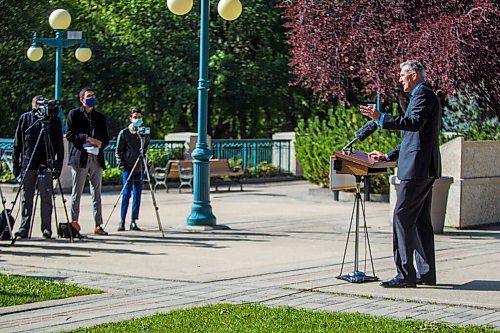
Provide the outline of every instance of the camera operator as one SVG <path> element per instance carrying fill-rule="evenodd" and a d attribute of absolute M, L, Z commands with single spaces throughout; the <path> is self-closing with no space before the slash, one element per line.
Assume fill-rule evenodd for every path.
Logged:
<path fill-rule="evenodd" d="M 143 181 L 144 166 L 139 158 L 141 147 L 141 136 L 144 140 L 143 153 L 145 155 L 150 142 L 149 134 L 141 133 L 143 128 L 139 127 L 143 124 L 142 112 L 138 107 L 131 110 L 129 117 L 130 124 L 119 133 L 117 141 L 117 145 L 115 153 L 117 161 L 122 170 L 123 195 L 121 207 L 121 219 L 117 231 L 125 231 L 125 222 L 130 198 L 133 194 L 131 223 L 130 224 L 130 230 L 140 231 L 141 230 L 137 225 L 139 214 Z M 131 176 L 130 174 L 134 166 L 137 162 L 137 164 Z M 129 181 L 127 181 L 130 175 Z"/>
<path fill-rule="evenodd" d="M 39 95 L 32 98 L 32 110 L 22 114 L 18 122 L 14 138 L 13 153 L 13 170 L 15 177 L 24 176 L 21 186 L 22 222 L 15 236 L 19 238 L 28 238 L 33 210 L 33 201 L 37 179 L 40 193 L 41 205 L 42 232 L 44 238 L 50 239 L 52 235 L 51 222 L 52 208 L 52 180 L 60 175 L 62 168 L 64 153 L 62 125 L 55 111 L 53 115 L 48 115 L 50 106 L 38 105 L 45 100 L 43 96 Z M 55 173 L 48 169 L 48 163 L 51 157 L 47 155 L 47 149 L 53 149 L 53 153 Z M 49 135 L 41 137 L 37 146 L 36 143 L 43 126 L 42 122 L 48 122 Z M 47 137 L 49 142 L 45 142 Z"/>
<path fill-rule="evenodd" d="M 102 175 L 105 168 L 104 149 L 109 144 L 109 138 L 105 115 L 95 110 L 95 94 L 93 90 L 89 88 L 83 88 L 79 94 L 81 106 L 70 111 L 67 118 L 67 130 L 66 137 L 69 142 L 69 154 L 68 163 L 71 167 L 72 173 L 72 185 L 71 208 L 72 221 L 78 223 L 80 208 L 80 201 L 87 175 L 89 175 L 90 184 L 90 188 L 93 204 L 93 212 L 95 224 L 94 234 L 99 235 L 105 235 L 109 234 L 103 228 L 101 195 Z"/>

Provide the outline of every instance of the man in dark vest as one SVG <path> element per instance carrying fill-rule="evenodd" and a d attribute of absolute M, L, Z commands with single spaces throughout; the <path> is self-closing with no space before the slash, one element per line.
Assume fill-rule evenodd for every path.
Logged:
<path fill-rule="evenodd" d="M 376 151 L 370 152 L 371 157 L 378 160 L 398 161 L 398 168 L 397 175 L 401 182 L 397 192 L 397 200 L 393 217 L 393 246 L 397 275 L 390 280 L 382 282 L 381 286 L 391 288 L 414 287 L 418 284 L 436 285 L 436 274 L 433 231 L 431 220 L 432 187 L 435 179 L 441 177 L 441 166 L 439 146 L 439 132 L 441 125 L 441 106 L 435 93 L 425 83 L 425 68 L 421 63 L 415 60 L 410 60 L 400 64 L 401 71 L 399 80 L 405 92 L 410 94 L 410 100 L 404 116 L 395 116 L 378 112 L 375 107 L 361 106 L 361 113 L 377 121 L 383 129 L 402 131 L 402 143 L 386 154 Z M 415 255 L 417 270 L 413 265 Z"/>
<path fill-rule="evenodd" d="M 82 105 L 78 108 L 71 110 L 68 115 L 67 120 L 67 130 L 66 137 L 69 142 L 69 154 L 68 163 L 71 167 L 72 175 L 71 213 L 73 222 L 78 222 L 80 210 L 80 201 L 87 175 L 89 175 L 90 190 L 92 197 L 95 226 L 94 233 L 98 235 L 107 235 L 102 226 L 103 221 L 102 216 L 101 190 L 102 178 L 102 173 L 105 168 L 104 149 L 108 144 L 110 139 L 107 130 L 106 118 L 103 114 L 95 110 L 95 94 L 93 90 L 89 88 L 85 88 L 80 91 L 79 96 Z"/>

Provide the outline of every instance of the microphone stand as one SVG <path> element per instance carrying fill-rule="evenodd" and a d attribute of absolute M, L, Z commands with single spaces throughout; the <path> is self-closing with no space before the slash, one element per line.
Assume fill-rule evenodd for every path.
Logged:
<path fill-rule="evenodd" d="M 348 143 L 341 149 L 343 153 L 347 154 L 345 155 L 350 155 L 352 152 L 352 145 L 359 139 L 356 137 L 353 139 Z"/>

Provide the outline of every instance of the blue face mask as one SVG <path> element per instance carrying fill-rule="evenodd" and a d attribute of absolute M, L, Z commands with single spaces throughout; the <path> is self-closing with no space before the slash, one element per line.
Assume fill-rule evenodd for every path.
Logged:
<path fill-rule="evenodd" d="M 136 127 L 138 127 L 142 125 L 143 123 L 143 122 L 142 118 L 136 118 L 138 119 L 134 119 L 132 122 L 132 125 Z"/>
<path fill-rule="evenodd" d="M 84 100 L 86 106 L 87 105 L 89 107 L 93 107 L 95 106 L 95 102 L 96 102 L 94 97 L 90 98 Z"/>

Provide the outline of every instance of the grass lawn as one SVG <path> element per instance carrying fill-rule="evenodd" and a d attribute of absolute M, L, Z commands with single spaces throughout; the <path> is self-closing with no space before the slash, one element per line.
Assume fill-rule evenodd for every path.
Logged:
<path fill-rule="evenodd" d="M 463 328 L 447 324 L 409 320 L 399 320 L 355 314 L 346 314 L 318 312 L 288 308 L 271 308 L 254 305 L 214 305 L 175 311 L 165 314 L 160 314 L 148 317 L 101 325 L 87 329 L 80 329 L 72 332 L 150 332 L 187 333 L 194 332 L 205 333 L 244 332 L 266 333 L 281 332 L 297 333 L 306 332 L 314 333 L 329 332 L 361 332 L 372 333 L 376 332 L 385 333 L 398 332 L 494 332 L 493 328 L 481 327 L 469 327 Z"/>
<path fill-rule="evenodd" d="M 59 281 L 54 281 L 36 278 L 32 278 L 14 275 L 6 275 L 0 274 L 0 307 L 10 306 L 49 300 L 66 298 L 76 296 L 101 293 L 101 291 L 76 286 Z"/>

